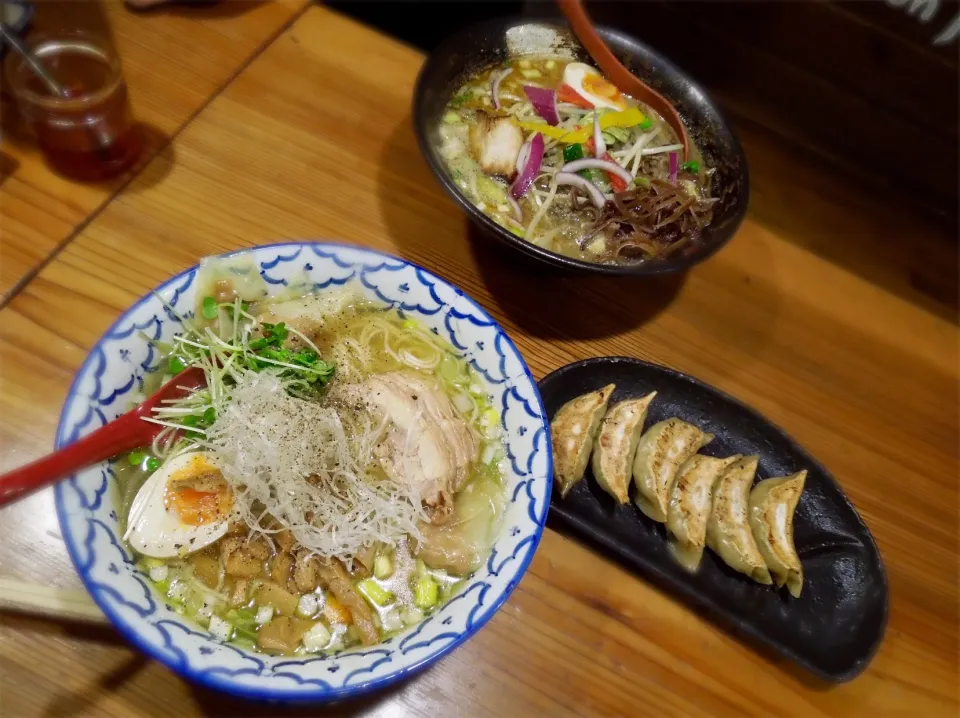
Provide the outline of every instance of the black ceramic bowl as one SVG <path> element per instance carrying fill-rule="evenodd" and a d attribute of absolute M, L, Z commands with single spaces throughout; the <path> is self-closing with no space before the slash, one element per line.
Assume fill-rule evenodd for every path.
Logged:
<path fill-rule="evenodd" d="M 430 55 L 420 72 L 414 94 L 413 119 L 421 150 L 444 188 L 488 234 L 536 259 L 572 270 L 615 275 L 652 275 L 684 270 L 709 257 L 734 235 L 746 211 L 749 191 L 748 169 L 742 149 L 729 125 L 703 89 L 681 70 L 648 46 L 622 33 L 601 27 L 599 31 L 613 51 L 628 68 L 674 103 L 708 165 L 717 169 L 713 185 L 720 199 L 713 220 L 703 233 L 702 240 L 689 250 L 663 260 L 621 265 L 591 263 L 571 258 L 539 247 L 518 237 L 500 226 L 475 207 L 451 179 L 439 151 L 439 129 L 446 104 L 462 83 L 472 74 L 513 56 L 539 54 L 567 54 L 587 62 L 591 61 L 564 24 L 514 19 L 501 19 L 475 25 L 447 39 Z"/>

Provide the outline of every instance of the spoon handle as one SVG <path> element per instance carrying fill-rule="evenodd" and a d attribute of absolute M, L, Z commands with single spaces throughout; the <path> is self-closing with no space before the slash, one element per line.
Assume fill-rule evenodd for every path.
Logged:
<path fill-rule="evenodd" d="M 585 9 L 581 0 L 556 0 L 559 7 L 578 39 L 608 79 L 624 93 L 630 95 L 657 111 L 673 129 L 683 146 L 684 160 L 689 159 L 689 138 L 686 128 L 675 107 L 665 97 L 638 78 L 620 62 L 598 33 Z"/>
<path fill-rule="evenodd" d="M 60 97 L 65 96 L 65 91 L 19 37 L 9 26 L 4 23 L 0 22 L 0 35 L 24 60 L 41 80 L 53 96 Z"/>
<path fill-rule="evenodd" d="M 130 412 L 101 427 L 90 434 L 51 454 L 0 476 L 0 507 L 12 502 L 28 494 L 52 484 L 87 466 L 98 463 L 124 452 L 129 451 L 149 443 L 153 426 L 142 421 L 136 412 Z"/>

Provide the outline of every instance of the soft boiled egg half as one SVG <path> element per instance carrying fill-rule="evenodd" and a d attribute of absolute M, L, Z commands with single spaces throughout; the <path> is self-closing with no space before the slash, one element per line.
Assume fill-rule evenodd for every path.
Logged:
<path fill-rule="evenodd" d="M 621 92 L 594 68 L 584 63 L 570 63 L 565 67 L 563 75 L 563 82 L 570 87 L 580 96 L 595 107 L 617 110 L 624 110 L 627 105 Z"/>
<path fill-rule="evenodd" d="M 148 557 L 167 558 L 185 555 L 209 545 L 227 533 L 229 521 L 233 508 L 233 492 L 209 453 L 200 451 L 181 454 L 167 461 L 148 478 L 135 497 L 128 518 L 128 528 L 124 537 L 137 552 Z"/>

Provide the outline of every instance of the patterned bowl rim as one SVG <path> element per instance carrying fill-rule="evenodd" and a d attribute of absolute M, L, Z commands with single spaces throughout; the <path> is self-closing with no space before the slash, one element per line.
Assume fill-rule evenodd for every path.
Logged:
<path fill-rule="evenodd" d="M 514 574 L 514 578 L 494 600 L 489 609 L 475 624 L 449 643 L 413 662 L 376 679 L 355 684 L 307 691 L 267 688 L 236 683 L 227 676 L 194 670 L 185 662 L 177 666 L 140 636 L 137 623 L 144 619 L 126 620 L 117 614 L 98 588 L 92 587 L 89 572 L 93 564 L 86 570 L 81 569 L 74 537 L 69 530 L 63 494 L 67 479 L 56 484 L 54 490 L 56 511 L 62 537 L 72 562 L 87 591 L 115 628 L 140 651 L 196 684 L 248 699 L 270 702 L 282 701 L 300 703 L 328 702 L 354 698 L 384 689 L 408 678 L 441 659 L 470 638 L 487 624 L 511 595 L 525 574 L 540 543 L 548 514 L 552 489 L 553 460 L 546 414 L 537 383 L 519 350 L 502 326 L 479 303 L 458 287 L 435 273 L 410 260 L 356 244 L 318 240 L 303 240 L 263 244 L 216 255 L 222 257 L 230 257 L 265 250 L 322 245 L 324 249 L 359 251 L 391 261 L 400 262 L 449 287 L 473 306 L 504 338 L 510 350 L 515 353 L 523 370 L 523 377 L 530 385 L 543 422 L 547 467 L 543 515 L 536 523 L 532 541 Z M 119 315 L 91 347 L 72 381 L 63 404 L 55 436 L 55 449 L 65 446 L 64 434 L 70 405 L 77 397 L 78 384 L 89 370 L 99 348 L 130 314 L 155 297 L 154 293 L 166 286 L 174 284 L 199 268 L 199 264 L 194 264 L 168 279 L 142 296 Z"/>

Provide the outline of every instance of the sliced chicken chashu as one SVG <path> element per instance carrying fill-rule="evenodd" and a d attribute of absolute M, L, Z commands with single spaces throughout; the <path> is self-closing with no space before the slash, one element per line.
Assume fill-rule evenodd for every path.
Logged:
<path fill-rule="evenodd" d="M 466 423 L 437 384 L 407 372 L 392 372 L 372 376 L 359 387 L 365 400 L 389 420 L 391 427 L 377 451 L 385 472 L 395 481 L 402 482 L 418 490 L 424 503 L 434 510 L 434 521 L 440 521 L 452 511 L 454 495 L 467 476 L 478 455 L 477 442 Z"/>
<path fill-rule="evenodd" d="M 493 117 L 480 113 L 477 123 L 470 128 L 470 147 L 471 153 L 486 174 L 501 175 L 509 179 L 515 175 L 518 156 L 524 141 L 523 131 L 514 117 Z"/>

